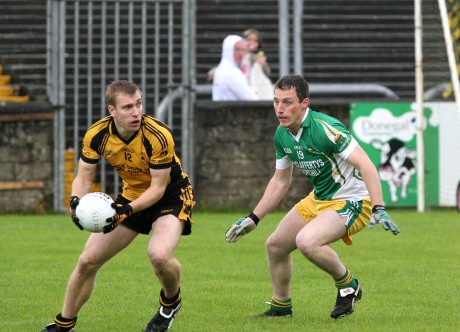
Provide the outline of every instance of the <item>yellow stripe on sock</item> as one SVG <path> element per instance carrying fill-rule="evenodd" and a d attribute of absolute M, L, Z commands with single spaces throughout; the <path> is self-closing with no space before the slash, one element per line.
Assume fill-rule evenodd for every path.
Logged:
<path fill-rule="evenodd" d="M 54 322 L 61 327 L 68 329 L 69 329 L 75 326 L 76 322 L 76 320 L 73 320 L 69 322 L 64 322 L 57 319 L 55 319 Z"/>
<path fill-rule="evenodd" d="M 163 300 L 161 295 L 160 297 L 160 304 L 167 307 L 171 307 L 175 305 L 181 301 L 181 293 L 179 292 L 177 300 L 173 303 L 165 303 Z"/>
<path fill-rule="evenodd" d="M 283 309 L 291 309 L 292 307 L 292 300 L 289 298 L 288 300 L 284 301 L 277 300 L 273 295 L 271 305 L 278 308 Z"/>
<path fill-rule="evenodd" d="M 335 279 L 335 283 L 336 287 L 341 288 L 339 287 L 344 287 L 345 285 L 350 284 L 353 280 L 354 279 L 353 276 L 349 270 L 347 268 L 347 271 L 345 275 L 341 278 L 339 279 Z"/>

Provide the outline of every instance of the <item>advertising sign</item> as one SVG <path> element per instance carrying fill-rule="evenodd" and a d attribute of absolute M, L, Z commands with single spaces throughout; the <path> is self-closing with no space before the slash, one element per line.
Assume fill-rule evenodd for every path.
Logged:
<path fill-rule="evenodd" d="M 417 166 L 416 137 L 417 129 L 415 103 L 353 103 L 350 108 L 350 130 L 355 138 L 367 153 L 377 167 L 382 186 L 386 206 L 413 207 L 417 206 Z M 439 154 L 439 139 L 437 123 L 433 123 L 433 111 L 427 106 L 424 111 L 423 126 L 424 130 L 425 152 L 425 201 L 427 205 L 439 205 L 439 163 L 437 162 Z"/>

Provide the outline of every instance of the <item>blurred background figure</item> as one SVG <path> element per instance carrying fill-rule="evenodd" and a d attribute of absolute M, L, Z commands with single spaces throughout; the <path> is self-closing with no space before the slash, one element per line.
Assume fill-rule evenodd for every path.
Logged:
<path fill-rule="evenodd" d="M 252 89 L 261 100 L 273 100 L 273 85 L 270 79 L 271 72 L 265 53 L 262 49 L 262 41 L 260 32 L 255 29 L 251 28 L 244 31 L 242 35 L 247 42 L 248 52 L 246 56 L 243 60 L 243 67 L 247 67 L 245 71 L 250 85 Z"/>
<path fill-rule="evenodd" d="M 222 47 L 222 57 L 220 62 L 214 71 L 212 89 L 212 97 L 213 101 L 227 101 L 250 100 L 261 100 L 254 92 L 249 85 L 245 72 L 243 71 L 248 69 L 243 67 L 243 60 L 247 54 L 247 42 L 241 36 L 235 35 L 229 35 L 224 39 Z"/>
<path fill-rule="evenodd" d="M 271 72 L 270 66 L 269 66 L 266 55 L 261 46 L 262 44 L 262 40 L 260 32 L 255 29 L 251 28 L 244 31 L 242 35 L 246 42 L 247 51 L 239 67 L 245 75 L 248 83 L 250 87 L 260 100 L 272 100 L 273 96 L 273 85 L 270 78 Z M 214 67 L 207 73 L 207 82 L 213 82 L 216 67 Z"/>
<path fill-rule="evenodd" d="M 267 61 L 266 55 L 262 48 L 262 40 L 260 32 L 255 29 L 251 28 L 244 31 L 242 35 L 245 39 L 247 43 L 248 51 L 247 58 L 251 66 L 257 62 L 262 68 L 265 75 L 269 78 L 271 74 L 271 70 L 269 65 Z"/>

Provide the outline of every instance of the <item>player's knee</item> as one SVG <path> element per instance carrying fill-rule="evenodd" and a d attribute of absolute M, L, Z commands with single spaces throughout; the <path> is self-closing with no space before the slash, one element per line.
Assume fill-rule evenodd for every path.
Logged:
<path fill-rule="evenodd" d="M 266 241 L 266 251 L 269 256 L 276 256 L 281 254 L 283 250 L 282 249 L 283 247 L 281 242 L 277 238 L 272 235 Z"/>
<path fill-rule="evenodd" d="M 92 256 L 85 253 L 83 253 L 79 258 L 77 266 L 81 273 L 87 274 L 90 273 L 94 273 L 101 267 L 103 263 L 99 262 L 93 257 Z"/>
<path fill-rule="evenodd" d="M 161 251 L 150 251 L 148 252 L 149 258 L 150 260 L 155 269 L 156 270 L 160 270 L 164 269 L 167 265 L 169 261 L 170 255 L 167 255 L 165 252 Z"/>
<path fill-rule="evenodd" d="M 304 256 L 308 257 L 312 256 L 316 249 L 316 245 L 306 237 L 297 235 L 296 240 L 296 245 L 298 249 Z"/>

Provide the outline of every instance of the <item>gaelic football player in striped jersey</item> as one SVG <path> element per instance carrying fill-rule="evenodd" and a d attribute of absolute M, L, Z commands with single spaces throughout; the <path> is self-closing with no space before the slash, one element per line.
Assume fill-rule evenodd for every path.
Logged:
<path fill-rule="evenodd" d="M 181 266 L 174 252 L 180 241 L 181 236 L 190 234 L 192 225 L 191 212 L 194 202 L 192 186 L 188 177 L 182 170 L 180 161 L 176 154 L 172 133 L 165 124 L 154 118 L 143 113 L 142 94 L 138 86 L 130 81 L 119 80 L 107 85 L 106 93 L 109 115 L 92 125 L 87 131 L 83 139 L 77 174 L 72 184 L 72 192 L 70 202 L 70 214 L 75 225 L 82 229 L 75 211 L 81 197 L 90 192 L 98 161 L 103 158 L 114 168 L 123 181 L 122 191 L 113 204 L 116 212 L 114 216 L 108 219 L 102 233 L 91 233 L 68 283 L 62 310 L 42 332 L 73 331 L 79 311 L 91 295 L 98 271 L 103 265 L 132 242 L 140 234 L 150 235 L 147 253 L 161 286 L 158 310 L 145 328 L 146 332 L 168 330 L 181 306 L 180 278 Z"/>

